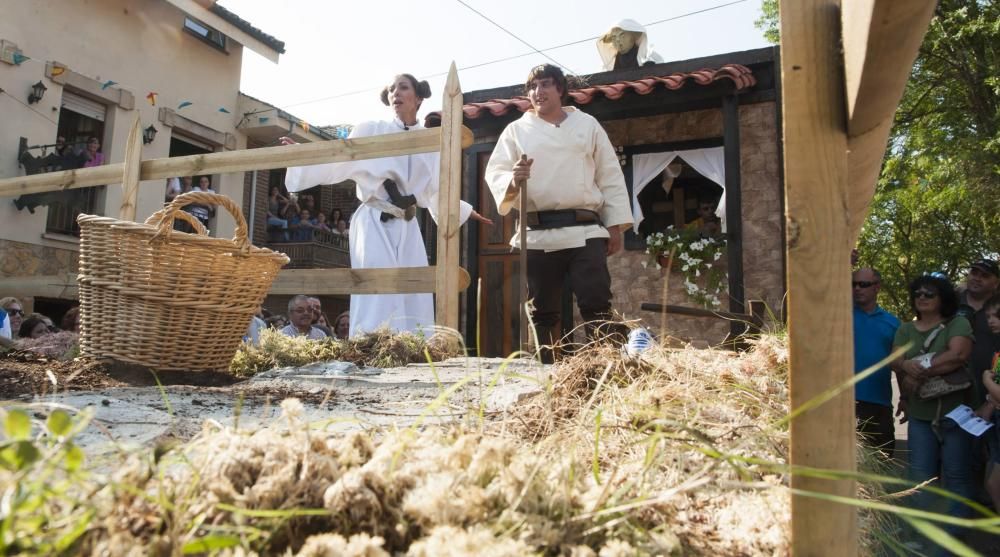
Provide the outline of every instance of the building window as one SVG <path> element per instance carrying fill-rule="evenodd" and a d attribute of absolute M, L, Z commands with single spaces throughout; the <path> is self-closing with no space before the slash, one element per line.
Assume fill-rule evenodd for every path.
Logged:
<path fill-rule="evenodd" d="M 100 103 L 64 90 L 57 130 L 57 143 L 65 143 L 61 153 L 64 160 L 63 169 L 97 166 L 106 164 L 106 150 L 102 144 L 105 137 L 105 123 L 107 107 Z M 56 192 L 50 200 L 46 223 L 46 232 L 51 233 L 79 236 L 81 231 L 75 221 L 80 214 L 98 214 L 98 195 L 103 185 Z"/>
<path fill-rule="evenodd" d="M 189 17 L 185 17 L 184 25 L 184 29 L 217 48 L 224 51 L 226 47 L 226 37 L 219 31 Z"/>

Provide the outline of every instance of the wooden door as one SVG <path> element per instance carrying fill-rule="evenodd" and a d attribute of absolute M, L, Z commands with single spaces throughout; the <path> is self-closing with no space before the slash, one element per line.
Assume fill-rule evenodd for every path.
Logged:
<path fill-rule="evenodd" d="M 493 227 L 478 224 L 478 274 L 481 284 L 479 322 L 480 347 L 479 354 L 483 356 L 507 356 L 519 348 L 519 309 L 520 293 L 519 276 L 520 270 L 518 253 L 510 247 L 509 242 L 516 229 L 517 211 L 512 211 L 505 216 L 500 216 L 492 195 L 484 180 L 485 168 L 491 154 L 488 150 L 477 154 L 478 212 L 494 221 Z"/>

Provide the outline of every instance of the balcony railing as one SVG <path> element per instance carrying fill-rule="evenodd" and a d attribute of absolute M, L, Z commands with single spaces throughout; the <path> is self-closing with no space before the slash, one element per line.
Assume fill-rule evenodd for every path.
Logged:
<path fill-rule="evenodd" d="M 319 230 L 313 230 L 312 239 L 308 241 L 274 241 L 280 238 L 270 231 L 271 237 L 264 247 L 284 253 L 292 260 L 284 268 L 350 268 L 349 242 L 348 237 L 335 233 Z"/>

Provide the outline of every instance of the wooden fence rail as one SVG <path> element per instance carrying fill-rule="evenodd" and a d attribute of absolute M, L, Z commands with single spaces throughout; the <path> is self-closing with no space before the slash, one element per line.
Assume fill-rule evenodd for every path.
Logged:
<path fill-rule="evenodd" d="M 342 140 L 142 161 L 138 115 L 130 133 L 125 162 L 97 167 L 32 175 L 0 180 L 0 197 L 12 196 L 119 183 L 123 184 L 123 199 L 118 218 L 134 220 L 140 181 L 190 175 L 251 171 L 415 154 L 439 151 L 441 159 L 437 261 L 436 266 L 386 269 L 282 270 L 271 293 L 346 294 L 432 292 L 436 294 L 436 324 L 458 329 L 458 293 L 468 286 L 468 275 L 459 266 L 459 204 L 461 185 L 461 150 L 472 143 L 473 133 L 462 125 L 462 95 L 456 67 L 452 62 L 446 83 L 441 128 Z M 7 295 L 44 285 L 45 292 L 75 293 L 65 276 L 0 279 L 0 291 Z"/>

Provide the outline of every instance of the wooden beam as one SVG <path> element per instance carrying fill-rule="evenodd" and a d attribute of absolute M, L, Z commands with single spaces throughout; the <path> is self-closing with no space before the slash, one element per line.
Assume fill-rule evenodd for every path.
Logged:
<path fill-rule="evenodd" d="M 841 72 L 839 0 L 801 0 L 780 2 L 782 56 L 781 67 L 787 234 L 791 406 L 797 407 L 820 394 L 851 379 L 853 375 L 853 353 L 849 257 L 851 244 L 848 217 L 846 106 Z M 790 464 L 845 471 L 855 471 L 856 442 L 853 391 L 848 390 L 832 400 L 796 418 L 791 424 Z M 856 555 L 858 534 L 856 511 L 851 507 L 801 495 L 792 495 L 791 554 L 796 555 Z M 855 481 L 812 478 L 795 474 L 790 479 L 794 489 L 854 498 Z"/>
<path fill-rule="evenodd" d="M 293 295 L 298 294 L 331 295 L 406 293 L 433 293 L 436 283 L 435 267 L 429 266 L 412 268 L 358 269 L 341 268 L 331 269 L 287 269 L 280 271 L 268 294 L 274 295 Z M 78 299 L 77 276 L 74 272 L 65 274 L 27 277 L 0 277 L 0 292 L 17 297 L 43 297 L 65 299 Z M 470 278 L 466 269 L 458 268 L 458 289 L 463 292 L 470 285 Z"/>
<path fill-rule="evenodd" d="M 729 297 L 729 308 L 731 312 L 742 313 L 745 309 L 743 258 L 743 225 L 740 159 L 741 152 L 739 112 L 739 98 L 736 94 L 723 97 L 722 104 L 723 128 L 726 216 L 727 266 L 727 285 Z M 743 327 L 734 322 L 731 326 L 731 335 L 736 336 L 743 333 Z"/>
<path fill-rule="evenodd" d="M 463 103 L 456 65 L 452 62 L 444 89 L 440 146 L 440 172 L 438 206 L 438 245 L 436 255 L 435 311 L 437 324 L 458 330 L 458 281 L 460 232 L 459 207 L 461 189 L 462 109 Z"/>
<path fill-rule="evenodd" d="M 354 269 L 347 268 L 327 269 L 287 269 L 280 271 L 269 292 L 270 295 L 294 295 L 299 294 L 322 295 L 378 294 L 411 293 L 429 293 L 435 291 L 436 281 L 436 270 L 434 266 L 422 267 Z M 469 286 L 470 282 L 469 274 L 463 268 L 458 268 L 458 280 L 456 294 Z M 4 285 L 4 281 L 0 279 L 0 290 Z"/>
<path fill-rule="evenodd" d="M 136 111 L 131 129 L 128 136 L 126 147 L 122 185 L 122 202 L 119 213 L 119 220 L 135 221 L 138 198 L 138 191 L 140 179 L 142 146 L 143 135 L 139 113 Z"/>
<path fill-rule="evenodd" d="M 261 170 L 432 152 L 440 148 L 440 130 L 428 129 L 401 133 L 341 140 L 223 152 L 142 161 L 139 180 L 151 180 L 180 176 Z M 39 174 L 0 180 L 0 197 L 19 195 L 118 183 L 123 177 L 124 163 L 88 168 Z M 460 126 L 461 142 L 462 147 L 473 144 L 472 131 Z"/>
<path fill-rule="evenodd" d="M 895 112 L 904 92 L 906 83 L 937 4 L 936 0 L 855 0 L 845 3 L 842 13 L 846 98 L 848 114 L 849 181 L 850 187 L 849 208 L 852 237 L 856 240 L 866 217 L 869 203 L 874 193 Z"/>

